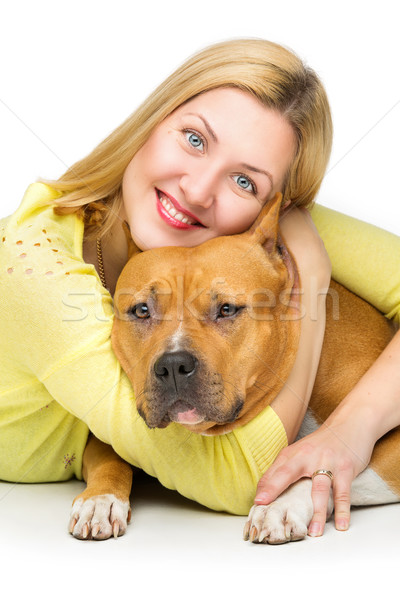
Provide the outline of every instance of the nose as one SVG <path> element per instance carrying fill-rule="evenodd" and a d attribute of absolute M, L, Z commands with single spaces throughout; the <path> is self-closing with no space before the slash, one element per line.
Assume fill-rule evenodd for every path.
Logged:
<path fill-rule="evenodd" d="M 196 372 L 197 362 L 193 355 L 186 351 L 177 351 L 173 352 L 166 352 L 154 363 L 154 372 L 156 377 L 168 393 L 176 394 L 184 391 L 191 383 L 191 379 Z"/>
<path fill-rule="evenodd" d="M 211 169 L 208 169 L 203 167 L 182 175 L 180 182 L 180 187 L 184 194 L 186 202 L 191 205 L 204 208 L 208 208 L 215 202 L 217 186 L 217 178 L 216 173 L 213 173 Z"/>

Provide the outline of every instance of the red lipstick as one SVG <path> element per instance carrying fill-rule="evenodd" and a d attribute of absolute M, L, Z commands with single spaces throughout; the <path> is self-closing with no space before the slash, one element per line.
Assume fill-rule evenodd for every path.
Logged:
<path fill-rule="evenodd" d="M 165 192 L 156 188 L 157 209 L 159 214 L 164 221 L 169 225 L 175 228 L 188 230 L 189 229 L 196 229 L 200 227 L 205 227 L 198 219 L 197 217 L 188 211 L 182 208 L 178 201 L 174 198 Z M 161 201 L 163 195 L 175 209 L 178 212 L 192 220 L 196 223 L 185 223 L 171 216 L 163 205 Z"/>

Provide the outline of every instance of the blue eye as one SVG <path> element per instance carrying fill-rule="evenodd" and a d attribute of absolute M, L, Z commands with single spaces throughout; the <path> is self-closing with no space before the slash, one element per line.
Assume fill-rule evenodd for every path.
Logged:
<path fill-rule="evenodd" d="M 234 178 L 237 184 L 243 189 L 247 191 L 251 190 L 255 194 L 256 190 L 254 183 L 247 177 L 243 175 L 236 175 Z"/>
<path fill-rule="evenodd" d="M 202 138 L 197 134 L 193 132 L 187 131 L 186 130 L 185 134 L 187 137 L 187 139 L 191 146 L 197 149 L 199 149 L 203 150 L 204 148 L 204 143 Z"/>

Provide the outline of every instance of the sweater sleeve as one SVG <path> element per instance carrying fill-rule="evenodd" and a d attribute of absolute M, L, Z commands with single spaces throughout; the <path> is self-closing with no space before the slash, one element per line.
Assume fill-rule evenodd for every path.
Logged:
<path fill-rule="evenodd" d="M 48 248 L 42 238 L 39 243 L 44 245 L 36 247 L 21 234 L 19 240 L 9 240 L 12 245 L 21 242 L 18 252 L 24 254 L 10 255 L 2 280 L 1 316 L 1 333 L 7 344 L 8 357 L 11 363 L 18 366 L 19 370 L 42 383 L 57 402 L 67 410 L 87 423 L 99 438 L 107 442 L 111 441 L 109 427 L 111 407 L 116 400 L 117 384 L 119 393 L 122 385 L 124 397 L 132 399 L 132 391 L 128 381 L 121 376 L 117 361 L 111 348 L 110 335 L 112 324 L 112 299 L 102 287 L 92 267 L 71 256 L 52 239 Z M 52 250 L 57 250 L 56 259 L 51 256 Z"/>
<path fill-rule="evenodd" d="M 393 319 L 400 325 L 400 237 L 377 227 L 316 204 L 311 211 L 311 215 L 324 243 L 332 264 L 332 277 L 347 288 L 374 306 L 388 318 Z"/>

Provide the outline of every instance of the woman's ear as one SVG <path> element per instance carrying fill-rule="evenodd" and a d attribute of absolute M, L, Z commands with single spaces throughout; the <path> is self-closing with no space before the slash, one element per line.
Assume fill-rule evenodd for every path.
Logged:
<path fill-rule="evenodd" d="M 291 202 L 290 198 L 288 201 L 287 199 L 281 207 L 281 209 L 282 211 L 289 207 L 291 203 Z"/>
<path fill-rule="evenodd" d="M 128 260 L 133 256 L 141 252 L 141 249 L 137 246 L 132 238 L 130 227 L 127 221 L 123 221 L 123 229 L 125 233 L 127 241 L 128 249 Z"/>

